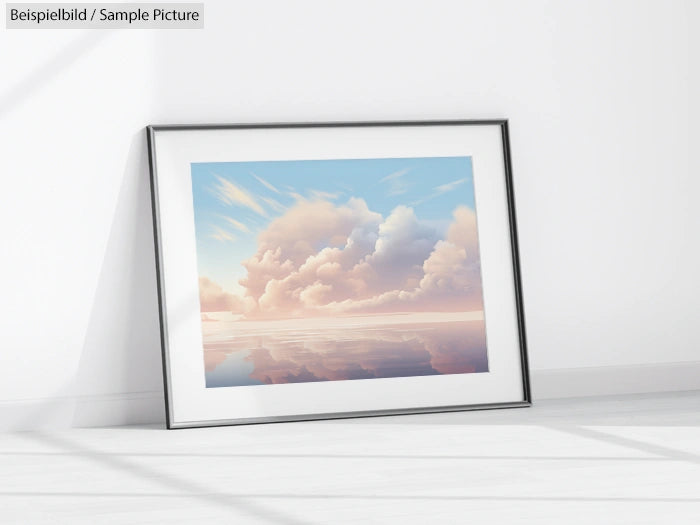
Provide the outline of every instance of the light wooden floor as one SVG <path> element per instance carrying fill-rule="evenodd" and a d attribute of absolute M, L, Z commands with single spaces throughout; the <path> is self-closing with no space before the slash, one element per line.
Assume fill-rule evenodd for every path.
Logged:
<path fill-rule="evenodd" d="M 550 401 L 525 409 L 169 431 L 153 427 L 129 427 L 0 434 L 0 523 L 348 523 L 359 522 L 434 523 L 657 523 L 662 524 L 700 523 L 700 392 L 689 393 Z"/>

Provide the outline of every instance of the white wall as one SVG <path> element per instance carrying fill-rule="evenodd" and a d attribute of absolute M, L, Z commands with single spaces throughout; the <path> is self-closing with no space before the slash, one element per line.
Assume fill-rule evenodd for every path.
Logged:
<path fill-rule="evenodd" d="M 501 1 L 417 2 L 395 1 L 236 2 L 208 0 L 204 31 L 0 31 L 0 230 L 4 243 L 0 276 L 0 426 L 111 424 L 162 419 L 161 377 L 144 126 L 153 123 L 306 121 L 509 117 L 510 121 L 530 352 L 535 394 L 552 397 L 572 393 L 557 371 L 578 373 L 580 395 L 617 389 L 623 375 L 637 389 L 700 388 L 699 367 L 700 247 L 698 132 L 700 80 L 700 3 L 693 1 Z M 619 371 L 597 386 L 587 370 Z"/>

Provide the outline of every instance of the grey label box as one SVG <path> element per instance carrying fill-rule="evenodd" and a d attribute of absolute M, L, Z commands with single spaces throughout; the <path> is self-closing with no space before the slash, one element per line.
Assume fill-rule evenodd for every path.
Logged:
<path fill-rule="evenodd" d="M 59 3 L 55 4 L 43 3 L 7 3 L 6 8 L 6 29 L 199 29 L 204 27 L 204 3 Z"/>

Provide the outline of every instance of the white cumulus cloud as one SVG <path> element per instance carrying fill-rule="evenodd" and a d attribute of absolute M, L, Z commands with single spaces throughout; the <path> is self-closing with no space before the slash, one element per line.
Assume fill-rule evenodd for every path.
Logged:
<path fill-rule="evenodd" d="M 475 213 L 462 205 L 455 210 L 446 238 L 441 238 L 435 229 L 421 222 L 410 207 L 399 206 L 385 219 L 379 214 L 370 210 L 364 200 L 352 197 L 347 203 L 338 206 L 326 201 L 299 201 L 282 216 L 272 221 L 267 229 L 259 234 L 257 253 L 243 263 L 248 275 L 239 281 L 251 306 L 246 313 L 251 317 L 288 317 L 345 313 L 419 311 L 468 311 L 482 309 L 480 268 Z"/>

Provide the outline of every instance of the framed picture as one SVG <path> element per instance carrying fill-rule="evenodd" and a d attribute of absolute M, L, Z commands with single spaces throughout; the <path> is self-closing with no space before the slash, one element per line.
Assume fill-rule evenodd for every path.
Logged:
<path fill-rule="evenodd" d="M 167 420 L 172 428 L 524 406 L 530 405 L 530 397 L 507 120 L 468 121 L 149 126 L 148 131 Z"/>

